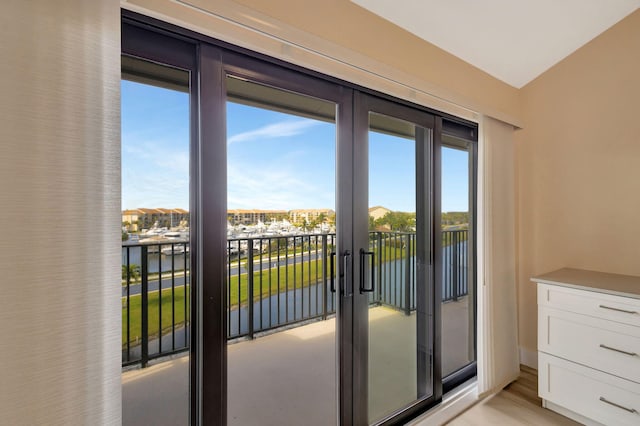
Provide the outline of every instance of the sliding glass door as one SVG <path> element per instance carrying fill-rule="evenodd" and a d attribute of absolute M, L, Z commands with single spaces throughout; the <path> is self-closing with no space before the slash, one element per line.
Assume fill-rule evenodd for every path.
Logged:
<path fill-rule="evenodd" d="M 123 337 L 123 365 L 138 364 L 145 370 L 151 358 L 162 366 L 141 371 L 139 382 L 152 383 L 143 395 L 160 395 L 143 406 L 138 392 L 125 391 L 125 409 L 136 415 L 156 409 L 154 424 L 174 423 L 248 425 L 276 424 L 351 425 L 391 424 L 405 421 L 441 401 L 444 392 L 475 375 L 475 197 L 476 151 L 475 126 L 446 119 L 423 108 L 223 44 L 182 30 L 176 38 L 136 22 L 123 25 L 123 77 L 130 82 L 179 100 L 170 107 L 149 94 L 147 105 L 123 90 L 123 99 L 145 108 L 157 141 L 130 150 L 165 168 L 188 170 L 189 193 L 184 206 L 175 201 L 185 217 L 174 224 L 172 213 L 166 209 L 170 224 L 148 267 L 141 266 L 142 282 L 134 285 L 136 269 L 123 268 L 123 285 L 149 293 L 141 304 L 140 326 L 149 330 L 136 340 L 133 321 Z M 441 195 L 462 192 L 467 203 L 441 207 Z M 161 155 L 160 139 L 182 144 L 183 153 Z M 167 172 L 156 179 L 165 189 L 179 185 Z M 126 320 L 134 319 L 135 305 L 127 292 Z M 190 226 L 185 240 L 171 240 L 183 225 Z M 177 372 L 175 386 L 153 385 Z M 450 189 L 460 182 L 468 182 L 465 191 Z M 175 120 L 180 121 L 181 139 L 177 138 Z M 133 349 L 140 339 L 141 359 Z M 182 350 L 189 356 L 176 360 Z M 448 179 L 441 183 L 441 168 Z M 152 289 L 153 278 L 161 284 Z"/>
<path fill-rule="evenodd" d="M 194 112 L 197 99 L 195 44 L 148 32 L 134 26 L 123 25 L 123 37 L 121 99 L 122 123 L 122 282 L 122 424 L 127 425 L 152 424 L 188 424 L 191 415 L 190 366 L 196 359 L 192 352 L 194 285 L 197 276 L 193 261 L 197 250 L 190 240 L 197 232 L 197 225 L 191 221 L 194 201 L 192 187 L 195 164 L 191 160 L 197 138 Z"/>
<path fill-rule="evenodd" d="M 442 236 L 441 240 L 443 268 L 442 272 L 441 325 L 441 348 L 443 387 L 445 392 L 459 385 L 476 374 L 476 263 L 476 218 L 475 214 L 477 154 L 476 130 L 451 122 L 444 122 L 442 134 L 441 189 L 441 221 Z"/>
<path fill-rule="evenodd" d="M 338 423 L 339 368 L 340 356 L 337 335 L 344 319 L 334 271 L 343 276 L 345 264 L 335 264 L 336 253 L 347 251 L 345 234 L 349 226 L 344 214 L 350 210 L 337 200 L 340 186 L 336 177 L 350 169 L 343 161 L 348 158 L 350 119 L 347 103 L 351 94 L 338 86 L 225 52 L 223 56 L 224 84 L 226 95 L 227 243 L 226 263 L 227 359 L 227 425 L 300 424 L 323 426 Z"/>
<path fill-rule="evenodd" d="M 434 159 L 437 147 L 434 142 L 435 117 L 427 113 L 361 93 L 357 98 L 355 120 L 354 214 L 355 218 L 353 232 L 356 250 L 353 294 L 355 310 L 354 319 L 354 384 L 358 397 L 354 414 L 354 424 L 376 424 L 398 420 L 397 415 L 413 407 L 426 405 L 435 400 L 434 380 L 438 374 L 434 364 L 434 267 L 433 263 L 434 233 Z"/>

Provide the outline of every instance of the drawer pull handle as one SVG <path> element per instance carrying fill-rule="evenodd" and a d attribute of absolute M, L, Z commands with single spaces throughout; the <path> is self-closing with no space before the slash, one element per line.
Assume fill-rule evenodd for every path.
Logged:
<path fill-rule="evenodd" d="M 618 404 L 608 400 L 605 398 L 601 396 L 599 399 L 601 401 L 608 404 L 624 410 L 631 413 L 638 413 L 638 411 L 637 410 L 633 408 L 629 408 Z"/>
<path fill-rule="evenodd" d="M 638 312 L 636 311 L 627 310 L 613 307 L 611 307 L 604 305 L 599 305 L 600 308 L 616 311 L 631 314 L 638 314 Z"/>
<path fill-rule="evenodd" d="M 617 352 L 631 356 L 637 356 L 637 353 L 633 352 L 623 351 L 625 350 L 617 349 L 603 344 L 599 344 L 600 348 L 602 348 L 613 351 Z"/>

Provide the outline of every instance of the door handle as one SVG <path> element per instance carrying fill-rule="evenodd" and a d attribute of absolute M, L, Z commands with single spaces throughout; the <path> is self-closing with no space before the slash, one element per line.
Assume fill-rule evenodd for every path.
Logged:
<path fill-rule="evenodd" d="M 340 286 L 341 294 L 347 297 L 352 295 L 353 293 L 352 291 L 350 292 L 347 291 L 348 278 L 350 274 L 348 274 L 348 270 L 350 262 L 351 253 L 349 250 L 345 250 L 342 256 L 343 264 L 342 274 L 340 276 L 340 281 L 341 285 Z"/>
<path fill-rule="evenodd" d="M 360 250 L 360 293 L 370 292 L 374 292 L 375 288 L 375 255 L 373 251 L 365 251 L 362 247 Z M 365 256 L 371 256 L 370 264 L 371 266 L 371 271 L 370 275 L 371 287 L 366 289 L 365 284 L 365 267 L 364 260 Z"/>
<path fill-rule="evenodd" d="M 335 285 L 335 272 L 334 259 L 336 254 L 335 250 L 329 254 L 330 262 L 330 290 L 333 294 L 334 293 L 336 292 Z"/>

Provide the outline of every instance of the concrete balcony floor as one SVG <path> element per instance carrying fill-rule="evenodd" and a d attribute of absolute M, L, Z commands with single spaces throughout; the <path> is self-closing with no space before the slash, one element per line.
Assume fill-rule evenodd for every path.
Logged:
<path fill-rule="evenodd" d="M 228 425 L 335 425 L 336 411 L 336 364 L 335 319 L 329 319 L 274 333 L 251 340 L 234 343 L 228 346 Z M 384 307 L 370 308 L 370 363 L 369 367 L 370 387 L 369 404 L 372 418 L 380 418 L 395 407 L 402 406 L 416 399 L 416 351 L 415 314 L 407 316 L 400 312 Z M 184 425 L 187 421 L 188 399 L 188 355 L 142 369 L 124 372 L 122 376 L 123 406 L 123 425 Z M 443 332 L 443 372 L 452 371 L 468 362 L 468 320 L 467 297 L 455 302 L 442 304 Z"/>

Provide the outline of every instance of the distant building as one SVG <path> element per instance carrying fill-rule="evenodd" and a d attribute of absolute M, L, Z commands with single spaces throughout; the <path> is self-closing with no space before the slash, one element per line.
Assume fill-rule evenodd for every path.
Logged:
<path fill-rule="evenodd" d="M 326 219 L 335 214 L 334 210 L 328 209 L 297 209 L 295 210 L 289 210 L 289 216 L 292 223 L 298 223 L 304 221 L 307 223 L 310 223 L 315 220 L 321 215 L 324 215 Z"/>
<path fill-rule="evenodd" d="M 137 209 L 131 209 L 122 211 L 122 223 L 128 223 L 127 227 L 129 232 L 136 232 L 153 227 L 157 222 L 158 227 L 164 227 L 169 228 L 181 226 L 189 227 L 189 211 L 178 208 L 173 209 L 159 208 L 139 208 Z"/>
<path fill-rule="evenodd" d="M 251 210 L 239 209 L 228 210 L 227 214 L 228 222 L 232 225 L 241 225 L 239 224 L 247 225 L 256 224 L 260 222 L 266 223 L 272 220 L 281 220 L 288 217 L 288 212 L 284 210 L 261 210 L 255 209 Z"/>
<path fill-rule="evenodd" d="M 391 212 L 391 210 L 381 206 L 375 206 L 370 208 L 369 209 L 369 216 L 373 217 L 374 220 L 377 220 L 385 216 L 386 214 Z"/>

